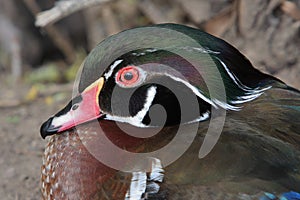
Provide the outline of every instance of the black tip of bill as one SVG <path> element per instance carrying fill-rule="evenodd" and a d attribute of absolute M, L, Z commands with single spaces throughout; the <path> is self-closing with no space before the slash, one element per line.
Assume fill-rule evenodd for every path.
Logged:
<path fill-rule="evenodd" d="M 45 121 L 42 125 L 40 129 L 40 133 L 42 138 L 45 139 L 46 137 L 57 133 L 60 127 L 61 126 L 57 127 L 54 127 L 52 124 L 53 117 L 49 118 L 46 122 Z"/>

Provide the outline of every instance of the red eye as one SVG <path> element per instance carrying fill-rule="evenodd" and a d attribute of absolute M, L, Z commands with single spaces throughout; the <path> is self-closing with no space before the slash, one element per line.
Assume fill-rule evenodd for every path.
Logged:
<path fill-rule="evenodd" d="M 134 86 L 136 82 L 138 82 L 140 78 L 140 74 L 138 69 L 134 66 L 128 66 L 118 71 L 116 78 L 116 82 L 120 85 L 124 87 L 127 87 Z"/>

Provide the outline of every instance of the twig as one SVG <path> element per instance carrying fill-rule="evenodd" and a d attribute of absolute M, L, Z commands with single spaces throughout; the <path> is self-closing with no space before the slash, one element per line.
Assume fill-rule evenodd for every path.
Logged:
<path fill-rule="evenodd" d="M 51 23 L 53 23 L 61 19 L 66 16 L 70 15 L 70 14 L 82 9 L 98 4 L 108 2 L 113 0 L 62 0 L 58 2 L 57 2 L 55 6 L 51 9 L 46 11 L 40 12 L 37 16 L 35 24 L 37 26 L 43 27 Z"/>

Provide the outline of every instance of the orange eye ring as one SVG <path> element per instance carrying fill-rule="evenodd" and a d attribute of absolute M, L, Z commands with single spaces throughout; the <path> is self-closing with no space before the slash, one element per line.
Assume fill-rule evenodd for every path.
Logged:
<path fill-rule="evenodd" d="M 140 79 L 140 74 L 138 69 L 134 66 L 128 66 L 118 71 L 116 78 L 116 82 L 120 85 L 124 87 L 131 87 L 135 85 L 135 83 L 139 81 Z"/>

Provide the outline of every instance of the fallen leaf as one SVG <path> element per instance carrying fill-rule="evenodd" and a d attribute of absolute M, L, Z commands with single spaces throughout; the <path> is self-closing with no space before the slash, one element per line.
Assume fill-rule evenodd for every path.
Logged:
<path fill-rule="evenodd" d="M 36 86 L 34 84 L 30 89 L 26 95 L 25 99 L 28 101 L 32 101 L 36 99 L 38 95 L 38 90 Z"/>
<path fill-rule="evenodd" d="M 51 96 L 47 96 L 45 99 L 45 103 L 48 105 L 52 105 L 53 103 L 53 98 Z"/>

